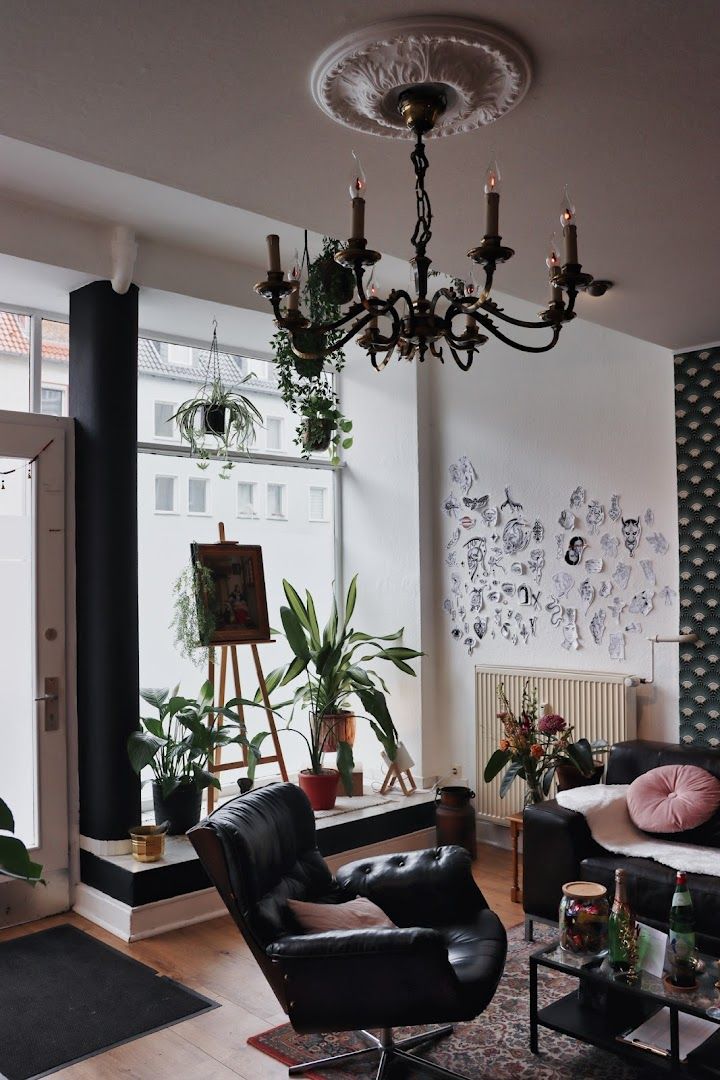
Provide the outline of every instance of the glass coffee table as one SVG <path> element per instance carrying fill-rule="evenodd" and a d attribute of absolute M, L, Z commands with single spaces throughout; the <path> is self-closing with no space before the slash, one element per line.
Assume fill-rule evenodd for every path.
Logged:
<path fill-rule="evenodd" d="M 638 1067 L 651 1067 L 666 1075 L 720 1080 L 720 992 L 714 985 L 720 976 L 717 959 L 703 954 L 705 971 L 698 975 L 698 987 L 690 992 L 666 987 L 662 979 L 643 971 L 634 984 L 617 980 L 602 958 L 577 958 L 563 951 L 555 940 L 530 955 L 530 1050 L 537 1055 L 539 1027 L 546 1028 L 612 1052 Z M 664 1007 L 670 1008 L 670 1048 L 667 1054 L 621 1040 L 621 1036 L 634 1029 Z M 686 1014 L 715 1022 L 717 1030 L 681 1062 L 679 1042 L 679 1014 Z M 554 970 L 577 979 L 576 989 L 542 1008 L 538 1008 L 538 977 L 542 969 Z"/>

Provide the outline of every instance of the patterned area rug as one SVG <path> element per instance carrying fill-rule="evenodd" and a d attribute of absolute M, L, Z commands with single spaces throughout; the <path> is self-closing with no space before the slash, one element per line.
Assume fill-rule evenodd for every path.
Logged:
<path fill-rule="evenodd" d="M 529 1051 L 529 1020 L 528 957 L 539 943 L 524 943 L 522 926 L 508 931 L 508 957 L 504 974 L 492 1003 L 476 1021 L 457 1025 L 452 1036 L 441 1040 L 423 1056 L 472 1080 L 636 1080 L 655 1080 L 658 1070 L 637 1070 L 623 1063 L 620 1058 L 542 1028 L 539 1033 L 540 1054 L 536 1056 Z M 249 1038 L 249 1044 L 282 1063 L 290 1065 L 362 1048 L 364 1044 L 354 1035 L 341 1033 L 322 1036 L 299 1036 L 286 1024 Z M 576 980 L 547 969 L 541 969 L 539 1000 L 541 1007 L 574 988 Z M 351 1066 L 304 1074 L 310 1080 L 367 1080 L 375 1074 L 367 1061 Z M 427 1080 L 427 1074 L 414 1070 L 402 1073 L 407 1080 Z M 412 1034 L 418 1029 L 400 1029 L 397 1036 Z M 543 941 L 543 930 L 535 935 Z"/>

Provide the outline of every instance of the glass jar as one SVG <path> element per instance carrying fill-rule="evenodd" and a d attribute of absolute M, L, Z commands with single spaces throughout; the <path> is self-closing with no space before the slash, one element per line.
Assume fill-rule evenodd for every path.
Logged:
<path fill-rule="evenodd" d="M 563 896 L 560 904 L 559 917 L 560 944 L 563 950 L 576 956 L 587 957 L 595 956 L 607 949 L 607 935 L 609 908 L 606 888 L 599 883 L 580 881 L 563 884 Z"/>

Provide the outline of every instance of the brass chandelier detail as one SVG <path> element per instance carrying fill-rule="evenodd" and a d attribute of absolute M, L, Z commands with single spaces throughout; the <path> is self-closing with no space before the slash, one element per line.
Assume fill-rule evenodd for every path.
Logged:
<path fill-rule="evenodd" d="M 431 260 L 426 253 L 432 234 L 432 208 L 424 182 L 429 165 L 424 138 L 447 108 L 443 89 L 433 84 L 420 84 L 399 95 L 398 108 L 415 141 L 411 157 L 414 171 L 417 217 L 412 239 L 415 298 L 404 289 L 393 289 L 383 300 L 373 286 L 366 286 L 366 273 L 382 258 L 379 252 L 368 248 L 364 234 L 365 178 L 359 166 L 351 184 L 353 235 L 335 256 L 338 263 L 352 272 L 355 284 L 355 297 L 337 321 L 314 325 L 301 311 L 299 301 L 299 266 L 287 279 L 281 267 L 278 235 L 267 236 L 270 267 L 266 279 L 256 284 L 254 289 L 271 303 L 276 325 L 287 332 L 294 352 L 301 359 L 323 359 L 355 337 L 377 370 L 385 366 L 397 349 L 399 358 L 424 360 L 428 354 L 444 362 L 446 347 L 458 367 L 467 372 L 479 348 L 492 336 L 521 352 L 544 353 L 556 346 L 563 326 L 574 318 L 577 295 L 583 290 L 594 296 L 602 296 L 612 284 L 583 272 L 578 259 L 575 211 L 566 192 L 562 204 L 563 256 L 562 261 L 553 243 L 546 262 L 549 271 L 550 300 L 535 322 L 510 317 L 491 297 L 496 267 L 513 256 L 514 250 L 503 245 L 499 230 L 499 171 L 494 162 L 486 176 L 486 230 L 482 241 L 467 254 L 485 278 L 481 288 L 457 281 L 428 295 Z M 543 342 L 535 345 L 516 341 L 501 325 L 545 334 Z M 332 346 L 311 352 L 302 350 L 335 330 L 342 333 L 339 341 L 334 333 Z"/>

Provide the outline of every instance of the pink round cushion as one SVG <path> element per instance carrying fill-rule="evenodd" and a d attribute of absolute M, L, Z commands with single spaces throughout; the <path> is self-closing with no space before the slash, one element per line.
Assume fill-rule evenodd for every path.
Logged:
<path fill-rule="evenodd" d="M 639 777 L 630 785 L 627 796 L 627 803 L 629 814 L 634 824 L 644 831 L 652 833 L 676 833 L 695 828 L 707 822 L 720 807 L 720 780 L 705 769 L 690 765 L 668 765 L 653 769 Z"/>

